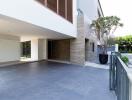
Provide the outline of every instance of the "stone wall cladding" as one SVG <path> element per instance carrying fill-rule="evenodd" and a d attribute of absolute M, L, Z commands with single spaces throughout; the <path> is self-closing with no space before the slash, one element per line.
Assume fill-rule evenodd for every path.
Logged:
<path fill-rule="evenodd" d="M 77 38 L 75 39 L 71 39 L 70 42 L 70 59 L 71 63 L 82 65 L 85 65 L 86 60 L 87 61 L 96 62 L 98 58 L 97 53 L 97 44 L 98 40 L 96 35 L 90 28 L 90 24 L 85 22 L 84 15 L 82 14 L 83 15 L 79 15 L 77 19 Z M 92 43 L 94 43 L 94 51 L 93 53 L 92 47 Z M 86 40 L 88 40 L 88 43 L 86 43 Z"/>
<path fill-rule="evenodd" d="M 88 49 L 86 49 L 87 51 L 86 50 L 87 54 L 86 56 L 87 58 L 86 62 L 87 61 L 96 62 L 98 57 L 97 54 L 97 45 L 96 41 L 90 39 L 88 45 L 87 43 L 88 47 L 87 45 Z M 92 43 L 96 44 L 94 46 L 94 52 L 93 52 L 91 43 Z"/>
<path fill-rule="evenodd" d="M 97 61 L 98 57 L 97 55 L 98 55 L 97 49 L 98 39 L 94 31 L 94 29 L 93 31 L 90 27 L 90 23 L 85 23 L 84 27 L 86 28 L 84 28 L 85 38 L 90 41 L 86 44 L 88 48 L 85 49 L 88 50 L 84 52 L 87 52 L 86 55 L 87 53 L 86 57 L 86 61 L 90 61 L 93 62 Z M 94 43 L 94 51 L 93 53 L 92 47 L 92 43 Z"/>
<path fill-rule="evenodd" d="M 71 39 L 70 42 L 70 59 L 71 63 L 82 65 L 86 64 L 85 63 L 85 41 L 84 26 L 84 19 L 83 15 L 79 15 L 81 16 L 78 16 L 77 21 L 77 33 L 78 31 L 77 38 L 75 39 Z"/>

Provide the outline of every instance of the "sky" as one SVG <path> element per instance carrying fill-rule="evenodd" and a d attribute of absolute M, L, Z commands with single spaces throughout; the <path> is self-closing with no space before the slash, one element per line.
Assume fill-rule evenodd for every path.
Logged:
<path fill-rule="evenodd" d="M 119 36 L 132 35 L 132 0 L 100 0 L 103 11 L 105 16 L 112 16 L 112 15 L 116 16 L 120 18 L 122 23 L 124 24 L 124 26 L 120 28 L 118 28 L 114 34 L 115 36 Z"/>

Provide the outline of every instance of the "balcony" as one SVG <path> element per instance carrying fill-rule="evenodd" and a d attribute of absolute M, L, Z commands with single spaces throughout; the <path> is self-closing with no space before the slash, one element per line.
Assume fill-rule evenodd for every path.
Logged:
<path fill-rule="evenodd" d="M 73 6 L 73 1 L 71 0 L 36 0 L 38 1 L 46 7 L 48 8 L 57 14 L 64 18 L 72 23 L 73 21 L 73 8 L 72 4 Z"/>
<path fill-rule="evenodd" d="M 62 38 L 76 38 L 77 34 L 76 29 L 74 22 L 74 20 L 72 24 L 71 22 L 66 20 L 64 17 L 60 16 L 59 16 L 54 12 L 56 11 L 49 10 L 54 8 L 52 8 L 49 4 L 50 9 L 44 6 L 38 2 L 34 0 L 20 0 L 22 1 L 15 0 L 12 2 L 6 3 L 9 1 L 5 0 L 0 3 L 0 19 L 2 22 L 1 26 L 2 24 L 1 30 L 2 32 L 7 30 L 7 32 L 3 32 L 9 34 L 9 32 L 14 35 L 13 33 L 16 32 L 17 29 L 17 34 L 20 33 L 21 33 L 21 35 L 27 34 L 31 35 L 31 31 L 33 32 L 34 32 L 34 36 L 36 36 L 39 34 L 41 34 L 40 38 L 43 34 L 43 37 L 50 38 L 54 38 L 54 36 Z M 30 32 L 22 29 L 25 29 L 25 26 L 31 27 L 27 29 L 30 30 Z M 5 27 L 4 25 L 8 26 L 9 24 L 7 23 L 14 24 L 9 27 Z M 63 15 L 63 10 L 61 11 L 60 9 L 59 13 L 60 12 L 59 14 Z M 52 1 L 54 0 L 52 0 L 49 2 L 48 3 L 52 5 Z M 19 31 L 18 28 L 19 27 L 22 31 Z M 6 29 L 6 30 L 3 30 L 3 28 Z M 12 26 L 14 28 L 11 28 Z M 31 30 L 36 30 L 34 31 Z M 41 33 L 40 31 L 41 29 Z"/>

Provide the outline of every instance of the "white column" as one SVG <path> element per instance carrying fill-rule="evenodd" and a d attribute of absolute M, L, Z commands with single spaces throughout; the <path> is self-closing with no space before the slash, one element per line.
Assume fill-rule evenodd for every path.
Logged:
<path fill-rule="evenodd" d="M 31 60 L 36 61 L 34 60 L 38 60 L 38 39 L 34 39 L 32 40 L 31 41 Z"/>
<path fill-rule="evenodd" d="M 115 52 L 118 52 L 118 46 L 119 48 L 118 44 L 115 44 Z"/>
<path fill-rule="evenodd" d="M 38 58 L 39 60 L 46 59 L 47 59 L 47 40 L 45 39 L 39 39 L 38 44 Z"/>
<path fill-rule="evenodd" d="M 47 40 L 45 39 L 34 39 L 32 40 L 31 41 L 31 60 L 36 61 L 36 60 L 40 60 L 47 59 Z"/>

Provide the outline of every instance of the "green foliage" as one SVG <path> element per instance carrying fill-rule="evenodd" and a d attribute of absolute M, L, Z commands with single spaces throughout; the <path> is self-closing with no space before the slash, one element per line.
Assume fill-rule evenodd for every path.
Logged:
<path fill-rule="evenodd" d="M 118 27 L 122 27 L 123 25 L 124 24 L 120 23 L 120 18 L 119 18 L 115 16 L 108 16 L 106 17 L 101 17 L 96 20 L 93 20 L 92 25 L 91 23 L 91 27 L 94 27 L 97 31 L 97 32 L 110 34 L 112 30 L 113 33 L 117 28 Z"/>
<path fill-rule="evenodd" d="M 103 46 L 101 47 L 105 47 L 103 50 L 104 53 L 107 53 L 107 46 L 108 38 L 109 34 L 114 33 L 112 32 L 116 32 L 115 31 L 118 27 L 122 27 L 123 25 L 124 24 L 120 23 L 120 18 L 119 18 L 115 16 L 109 16 L 105 17 L 101 17 L 96 20 L 93 20 L 91 25 L 91 29 L 92 27 L 95 31 L 97 35 L 97 37 L 101 35 L 101 37 L 103 41 L 104 42 L 100 41 L 101 42 Z"/>
<path fill-rule="evenodd" d="M 121 58 L 123 62 L 127 65 L 129 61 L 129 58 L 126 56 L 122 56 Z"/>
<path fill-rule="evenodd" d="M 108 46 L 110 46 L 115 45 L 116 41 L 116 38 L 113 38 L 111 37 L 109 38 L 107 44 L 108 42 Z"/>
<path fill-rule="evenodd" d="M 116 39 L 116 43 L 119 44 L 119 51 L 122 52 L 132 53 L 132 35 L 128 35 L 128 36 L 121 37 L 117 37 Z"/>

